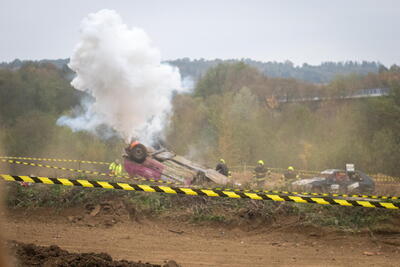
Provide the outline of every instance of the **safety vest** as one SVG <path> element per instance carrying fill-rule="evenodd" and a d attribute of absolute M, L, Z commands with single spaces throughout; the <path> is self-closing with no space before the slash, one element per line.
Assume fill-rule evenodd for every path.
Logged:
<path fill-rule="evenodd" d="M 112 174 L 119 175 L 120 175 L 122 171 L 122 166 L 121 164 L 117 164 L 114 162 L 112 162 L 109 167 L 109 171 L 110 170 L 114 173 Z"/>

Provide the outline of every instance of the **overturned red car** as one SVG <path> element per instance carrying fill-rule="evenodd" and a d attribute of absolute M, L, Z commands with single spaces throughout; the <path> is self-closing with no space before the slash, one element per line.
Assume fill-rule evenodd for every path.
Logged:
<path fill-rule="evenodd" d="M 145 146 L 138 141 L 134 141 L 125 149 L 126 155 L 124 155 L 124 167 L 126 171 L 130 176 L 135 177 L 140 176 L 148 179 L 163 180 L 163 181 L 180 183 L 187 185 L 213 183 L 224 185 L 228 183 L 228 179 L 227 177 L 212 169 L 207 169 L 169 151 L 163 148 L 158 150 Z"/>

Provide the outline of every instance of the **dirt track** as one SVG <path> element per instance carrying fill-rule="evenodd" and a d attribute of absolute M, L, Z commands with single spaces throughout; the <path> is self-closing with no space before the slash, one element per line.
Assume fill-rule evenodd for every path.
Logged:
<path fill-rule="evenodd" d="M 56 245 L 71 252 L 81 252 L 108 253 L 114 258 L 135 261 L 150 262 L 154 264 L 160 264 L 172 259 L 183 266 L 317 266 L 374 266 L 378 265 L 393 266 L 400 266 L 400 235 L 377 236 L 342 234 L 326 231 L 320 231 L 310 228 L 298 228 L 289 225 L 280 229 L 272 229 L 264 228 L 259 230 L 245 231 L 237 228 L 227 229 L 220 226 L 202 226 L 172 222 L 159 222 L 143 220 L 139 222 L 131 221 L 127 218 L 110 224 L 107 219 L 100 216 L 93 217 L 92 221 L 76 221 L 72 219 L 71 215 L 78 212 L 74 211 L 65 212 L 61 215 L 50 215 L 51 211 L 37 211 L 33 213 L 13 212 L 5 226 L 5 234 L 8 239 L 39 245 Z"/>

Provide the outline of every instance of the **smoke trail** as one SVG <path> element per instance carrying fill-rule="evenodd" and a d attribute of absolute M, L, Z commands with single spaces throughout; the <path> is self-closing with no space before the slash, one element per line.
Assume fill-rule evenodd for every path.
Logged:
<path fill-rule="evenodd" d="M 85 107 L 85 113 L 75 118 L 63 116 L 58 121 L 58 125 L 66 125 L 76 130 L 86 130 L 91 131 L 102 123 L 114 128 L 125 140 L 137 136 L 143 143 L 151 144 L 152 139 L 161 132 L 166 123 L 168 114 L 171 109 L 171 97 L 174 92 L 179 92 L 184 90 L 182 86 L 178 69 L 166 64 L 162 64 L 159 50 L 153 46 L 147 34 L 141 28 L 130 28 L 122 22 L 121 18 L 114 10 L 102 10 L 96 13 L 89 14 L 83 21 L 81 25 L 81 35 L 80 40 L 75 49 L 70 61 L 69 67 L 77 73 L 71 84 L 76 89 L 89 92 L 96 101 Z"/>

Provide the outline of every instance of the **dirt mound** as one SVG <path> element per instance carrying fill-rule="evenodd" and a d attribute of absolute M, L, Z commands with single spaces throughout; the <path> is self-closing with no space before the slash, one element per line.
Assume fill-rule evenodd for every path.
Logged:
<path fill-rule="evenodd" d="M 169 261 L 163 265 L 154 265 L 149 263 L 135 262 L 123 260 L 117 261 L 113 260 L 111 256 L 105 253 L 69 253 L 68 251 L 64 250 L 59 247 L 54 245 L 46 247 L 47 246 L 37 246 L 33 244 L 26 244 L 12 241 L 10 246 L 14 252 L 17 262 L 17 266 L 26 267 L 41 266 L 48 267 L 53 266 L 64 267 L 73 266 L 82 267 L 86 266 L 103 267 L 176 267 L 180 266 L 173 261 Z"/>
<path fill-rule="evenodd" d="M 128 220 L 133 221 L 139 222 L 137 215 L 136 209 L 131 205 L 122 201 L 102 201 L 104 202 L 93 204 L 95 203 L 90 203 L 86 204 L 83 211 L 78 215 L 75 214 L 67 216 L 70 223 L 83 226 L 94 227 L 111 227 L 118 223 Z"/>

